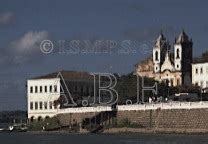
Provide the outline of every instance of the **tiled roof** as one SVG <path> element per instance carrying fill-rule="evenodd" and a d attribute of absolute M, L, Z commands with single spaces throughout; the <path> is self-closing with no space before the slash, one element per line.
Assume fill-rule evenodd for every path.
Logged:
<path fill-rule="evenodd" d="M 93 75 L 90 75 L 90 73 L 86 72 L 70 71 L 60 71 L 52 73 L 46 75 L 40 76 L 33 78 L 31 79 L 44 79 L 55 78 L 60 77 L 59 74 L 60 74 L 62 75 L 64 79 L 76 79 L 76 80 L 80 79 L 84 80 L 82 79 L 88 80 L 92 80 L 94 79 Z"/>

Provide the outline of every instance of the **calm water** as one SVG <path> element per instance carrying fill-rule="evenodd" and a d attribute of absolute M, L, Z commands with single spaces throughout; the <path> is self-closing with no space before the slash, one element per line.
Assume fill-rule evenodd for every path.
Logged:
<path fill-rule="evenodd" d="M 28 133 L 0 133 L 0 144 L 207 144 L 208 142 L 208 135 L 186 135 L 166 134 L 67 134 L 59 133 L 61 134 L 51 133 L 30 133 L 26 132 Z"/>

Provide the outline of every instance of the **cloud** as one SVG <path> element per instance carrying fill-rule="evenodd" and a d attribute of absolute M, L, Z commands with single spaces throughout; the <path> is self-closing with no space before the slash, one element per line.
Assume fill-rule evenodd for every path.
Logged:
<path fill-rule="evenodd" d="M 24 55 L 33 54 L 37 52 L 41 52 L 40 51 L 39 47 L 42 40 L 48 39 L 48 35 L 49 36 L 47 31 L 44 31 L 36 32 L 31 31 L 25 34 L 20 38 L 19 39 L 12 42 L 10 46 L 11 46 L 12 50 L 14 50 L 16 54 L 17 53 L 21 55 L 23 54 Z"/>
<path fill-rule="evenodd" d="M 15 17 L 14 13 L 10 12 L 6 12 L 4 13 L 0 13 L 0 25 L 6 25 L 10 24 L 14 21 Z"/>
<path fill-rule="evenodd" d="M 4 53 L 5 57 L 3 57 L 0 61 L 0 62 L 4 62 L 6 61 L 8 62 L 4 64 L 10 63 L 8 64 L 21 64 L 25 62 L 30 62 L 36 60 L 37 60 L 41 57 L 40 44 L 42 40 L 49 39 L 49 35 L 47 31 L 30 31 L 26 33 L 21 37 L 11 42 L 7 48 L 5 50 L 4 48 Z"/>

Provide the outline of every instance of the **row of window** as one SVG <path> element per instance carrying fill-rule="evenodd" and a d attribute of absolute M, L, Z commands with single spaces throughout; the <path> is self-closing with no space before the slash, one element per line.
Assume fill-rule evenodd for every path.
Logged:
<path fill-rule="evenodd" d="M 176 59 L 180 59 L 180 55 L 179 57 L 180 53 L 180 50 L 178 48 L 176 51 Z M 157 50 L 155 53 L 155 61 L 158 61 L 159 59 L 159 55 Z"/>
<path fill-rule="evenodd" d="M 205 81 L 202 81 L 194 83 L 198 86 L 204 87 L 204 85 Z M 208 81 L 206 81 L 206 87 L 208 87 Z"/>
<path fill-rule="evenodd" d="M 41 93 L 46 92 L 44 93 L 51 92 L 57 92 L 57 85 L 51 85 L 49 86 L 30 86 L 30 93 Z"/>
<path fill-rule="evenodd" d="M 203 68 L 202 66 L 200 69 L 200 73 L 199 70 L 199 68 L 196 68 L 195 70 L 195 74 L 200 74 L 198 73 L 203 74 L 204 73 Z M 208 67 L 206 67 L 206 74 L 208 74 Z"/>
<path fill-rule="evenodd" d="M 54 109 L 52 108 L 57 109 L 57 106 L 52 103 L 54 102 L 50 101 L 49 103 L 45 101 L 46 102 L 30 102 L 30 110 L 41 110 L 45 109 L 43 110 Z"/>

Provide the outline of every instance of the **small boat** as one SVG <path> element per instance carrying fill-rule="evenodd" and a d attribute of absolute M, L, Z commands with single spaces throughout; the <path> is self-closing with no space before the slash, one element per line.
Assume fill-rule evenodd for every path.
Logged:
<path fill-rule="evenodd" d="M 14 124 L 16 125 L 9 126 L 9 131 L 22 132 L 26 132 L 28 129 L 27 125 L 25 124 Z"/>
<path fill-rule="evenodd" d="M 28 128 L 26 124 L 16 124 L 8 126 L 8 128 L 0 128 L 0 132 L 25 132 L 29 129 Z"/>
<path fill-rule="evenodd" d="M 0 127 L 0 131 L 3 131 L 5 129 L 1 128 Z"/>

